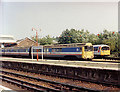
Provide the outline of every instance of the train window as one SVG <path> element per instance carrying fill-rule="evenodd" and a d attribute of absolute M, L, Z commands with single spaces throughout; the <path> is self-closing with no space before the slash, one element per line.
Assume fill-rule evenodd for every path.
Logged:
<path fill-rule="evenodd" d="M 59 52 L 59 48 L 52 48 L 52 52 Z"/>
<path fill-rule="evenodd" d="M 52 52 L 62 52 L 62 48 L 52 48 Z"/>
<path fill-rule="evenodd" d="M 38 52 L 41 52 L 41 49 L 38 49 Z"/>
<path fill-rule="evenodd" d="M 14 50 L 13 48 L 13 52 L 17 52 Z"/>
<path fill-rule="evenodd" d="M 46 48 L 44 48 L 44 52 L 46 52 Z"/>
<path fill-rule="evenodd" d="M 55 52 L 59 52 L 59 48 L 55 50 L 57 51 Z"/>
<path fill-rule="evenodd" d="M 3 52 L 4 52 L 3 48 L 2 51 Z"/>
<path fill-rule="evenodd" d="M 47 48 L 47 52 L 49 52 L 49 48 Z"/>
<path fill-rule="evenodd" d="M 33 49 L 33 52 L 37 52 L 37 50 L 35 49 Z"/>
<path fill-rule="evenodd" d="M 102 50 L 109 50 L 109 47 L 102 47 Z"/>
<path fill-rule="evenodd" d="M 23 52 L 22 48 L 21 50 L 20 48 L 19 52 Z"/>
<path fill-rule="evenodd" d="M 91 51 L 93 51 L 93 46 L 90 46 L 89 49 Z"/>
<path fill-rule="evenodd" d="M 94 51 L 98 51 L 98 47 L 94 47 Z"/>
<path fill-rule="evenodd" d="M 82 47 L 80 47 L 80 53 L 82 51 Z"/>
<path fill-rule="evenodd" d="M 85 46 L 85 51 L 93 51 L 93 46 Z"/>
<path fill-rule="evenodd" d="M 22 52 L 26 52 L 26 49 L 21 49 L 18 51 Z"/>
<path fill-rule="evenodd" d="M 54 51 L 57 52 L 57 48 L 55 48 Z"/>
<path fill-rule="evenodd" d="M 52 47 L 52 52 L 55 52 L 53 48 Z"/>
<path fill-rule="evenodd" d="M 44 48 L 43 51 L 46 52 L 47 52 L 47 48 Z"/>
<path fill-rule="evenodd" d="M 33 52 L 37 52 L 37 51 L 38 50 L 38 52 L 42 52 L 41 51 L 41 49 L 39 49 L 33 49 Z"/>
<path fill-rule="evenodd" d="M 21 49 L 21 52 L 24 52 L 24 49 Z"/>
<path fill-rule="evenodd" d="M 59 52 L 62 52 L 62 48 L 61 49 L 60 47 Z"/>
<path fill-rule="evenodd" d="M 83 47 L 85 48 L 85 51 L 87 51 L 87 46 Z"/>
<path fill-rule="evenodd" d="M 28 49 L 26 49 L 26 52 L 28 52 Z"/>
<path fill-rule="evenodd" d="M 49 48 L 45 48 L 44 51 L 45 52 L 49 52 Z"/>

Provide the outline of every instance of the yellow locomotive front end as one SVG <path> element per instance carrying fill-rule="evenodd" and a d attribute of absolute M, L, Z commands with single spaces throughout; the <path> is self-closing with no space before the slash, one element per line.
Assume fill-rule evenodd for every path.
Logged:
<path fill-rule="evenodd" d="M 102 47 L 101 48 L 101 56 L 109 56 L 110 54 L 110 47 L 108 46 L 104 46 Z"/>
<path fill-rule="evenodd" d="M 85 46 L 82 47 L 82 58 L 85 59 L 90 59 L 94 58 L 94 54 L 93 47 L 91 43 L 86 43 Z"/>

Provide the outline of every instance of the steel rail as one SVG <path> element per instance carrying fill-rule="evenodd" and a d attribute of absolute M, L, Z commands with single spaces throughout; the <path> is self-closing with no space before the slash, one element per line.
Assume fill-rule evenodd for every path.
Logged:
<path fill-rule="evenodd" d="M 91 62 L 103 62 L 114 63 L 120 63 L 120 61 L 109 61 L 101 60 L 97 61 L 96 59 L 96 61 L 94 60 Z"/>
<path fill-rule="evenodd" d="M 120 60 L 120 57 L 96 57 L 93 59 L 103 59 L 101 58 L 106 59 L 107 59 L 110 60 L 108 59 L 113 60 Z"/>
<path fill-rule="evenodd" d="M 23 81 L 16 79 L 12 78 L 2 75 L 0 75 L 0 79 L 6 81 L 10 82 L 17 85 L 30 89 L 36 91 L 43 92 L 48 91 L 57 92 L 61 92 L 61 91 L 54 89 L 45 87 L 38 85 L 28 82 Z M 27 86 L 30 85 L 32 86 Z M 38 87 L 40 88 L 35 88 Z M 34 86 L 36 87 L 33 87 Z"/>
<path fill-rule="evenodd" d="M 2 72 L 0 69 L 0 73 L 1 72 L 9 74 L 13 74 L 12 75 L 24 77 L 32 79 L 39 81 L 42 81 L 54 84 L 56 85 L 57 84 L 59 86 L 67 87 L 71 90 L 75 88 L 75 89 L 87 91 L 99 92 L 99 90 L 92 89 L 84 87 L 74 85 L 63 83 L 58 82 L 45 79 L 34 77 L 26 75 L 18 74 L 20 73 L 15 73 L 7 72 L 2 70 Z"/>

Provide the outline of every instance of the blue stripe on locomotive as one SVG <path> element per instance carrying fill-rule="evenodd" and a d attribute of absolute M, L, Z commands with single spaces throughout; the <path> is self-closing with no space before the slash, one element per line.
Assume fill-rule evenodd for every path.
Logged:
<path fill-rule="evenodd" d="M 76 47 L 74 48 L 62 48 L 62 52 L 80 52 L 80 48 Z"/>
<path fill-rule="evenodd" d="M 61 52 L 81 52 L 82 51 L 82 47 L 73 47 L 71 48 L 60 48 L 62 49 Z M 52 52 L 52 48 L 49 48 L 49 52 Z M 54 49 L 55 49 L 55 48 L 54 47 Z M 59 49 L 59 48 L 58 47 L 58 49 Z"/>
<path fill-rule="evenodd" d="M 61 52 L 81 52 L 82 50 L 82 48 L 80 47 L 72 47 L 70 48 L 61 48 Z M 8 49 L 7 52 L 26 52 L 27 49 L 27 52 L 31 51 L 30 50 L 30 48 L 28 48 L 26 49 L 17 49 L 17 51 L 14 51 L 14 49 Z M 52 48 L 47 48 L 49 49 L 48 52 L 52 52 Z M 3 53 L 5 50 L 2 50 Z M 55 49 L 55 48 L 54 47 L 54 49 Z M 58 47 L 58 49 L 59 49 L 59 48 Z M 40 50 L 40 52 L 41 52 L 41 51 Z"/>

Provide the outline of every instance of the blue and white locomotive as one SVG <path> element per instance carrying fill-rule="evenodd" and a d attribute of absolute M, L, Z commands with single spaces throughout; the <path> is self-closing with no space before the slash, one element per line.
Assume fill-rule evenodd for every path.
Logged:
<path fill-rule="evenodd" d="M 40 49 L 38 49 L 38 54 L 40 58 L 41 56 L 42 52 L 44 56 L 44 57 L 51 58 L 67 58 L 71 59 L 75 58 L 82 59 L 80 58 L 85 59 L 90 59 L 94 58 L 94 56 L 93 45 L 90 43 L 74 43 L 70 44 L 65 44 L 49 45 L 43 46 L 43 53 L 42 50 Z M 8 48 L 3 48 L 2 51 L 2 55 L 7 56 L 25 56 L 30 57 L 32 56 L 32 52 L 34 57 L 35 56 L 37 55 L 37 50 L 35 49 L 33 49 L 33 53 L 31 49 L 33 47 L 10 47 Z"/>

